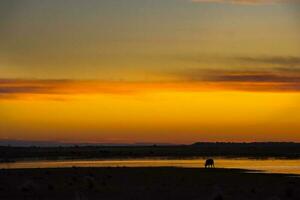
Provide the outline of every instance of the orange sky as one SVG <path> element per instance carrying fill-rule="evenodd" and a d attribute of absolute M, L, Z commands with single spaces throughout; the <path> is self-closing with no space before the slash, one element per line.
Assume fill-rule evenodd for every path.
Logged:
<path fill-rule="evenodd" d="M 299 115 L 300 107 L 297 103 L 300 99 L 300 94 L 295 90 L 283 92 L 273 91 L 279 83 L 218 83 L 212 82 L 184 83 L 180 82 L 166 83 L 126 83 L 83 81 L 19 81 L 2 84 L 0 88 L 11 88 L 11 91 L 1 98 L 0 104 L 2 112 L 1 133 L 11 133 L 2 138 L 14 139 L 100 142 L 155 142 L 188 143 L 195 141 L 263 141 L 269 140 L 280 141 L 299 141 Z"/>
<path fill-rule="evenodd" d="M 36 1 L 5 0 L 0 2 L 0 118 L 0 139 L 48 140 L 86 142 L 113 142 L 120 143 L 149 142 L 188 143 L 199 141 L 300 141 L 300 71 L 299 2 L 291 0 L 163 0 L 94 1 L 84 2 L 79 0 L 69 1 L 50 0 Z"/>

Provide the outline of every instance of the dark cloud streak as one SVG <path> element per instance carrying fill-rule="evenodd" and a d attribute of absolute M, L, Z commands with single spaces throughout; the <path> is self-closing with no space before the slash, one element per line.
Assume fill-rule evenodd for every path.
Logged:
<path fill-rule="evenodd" d="M 283 67 L 280 72 L 272 71 L 273 70 L 267 71 L 268 70 L 262 71 L 249 71 L 235 70 L 237 71 L 229 70 L 216 70 L 186 69 L 188 70 L 178 72 L 177 75 L 182 77 L 183 79 L 191 81 L 203 81 L 226 82 L 271 82 L 281 83 L 279 82 L 286 83 L 300 83 L 300 70 L 285 70 Z"/>
<path fill-rule="evenodd" d="M 151 91 L 182 91 L 186 92 L 217 91 L 239 91 L 262 92 L 300 92 L 300 73 L 292 75 L 290 74 L 279 74 L 261 71 L 262 72 L 254 71 L 233 71 L 211 70 L 186 70 L 186 73 L 181 72 L 177 74 L 178 80 L 171 82 L 114 82 L 92 81 L 78 81 L 74 80 L 70 81 L 60 80 L 62 81 L 52 80 L 0 80 L 0 99 L 4 100 L 15 99 L 19 100 L 34 99 L 61 100 L 66 100 L 72 98 L 73 95 L 93 95 L 97 94 L 120 95 L 134 95 Z"/>
<path fill-rule="evenodd" d="M 263 57 L 238 57 L 232 58 L 232 60 L 236 60 L 240 62 L 247 63 L 266 64 L 281 66 L 291 67 L 300 66 L 300 57 L 292 57 L 294 56 L 282 57 L 279 56 L 275 57 L 270 57 L 264 56 L 266 57 L 261 56 Z"/>
<path fill-rule="evenodd" d="M 299 67 L 300 69 L 300 57 L 294 56 L 251 56 L 253 57 L 247 56 L 229 56 L 207 55 L 178 55 L 173 57 L 173 58 L 187 62 L 197 62 L 202 63 L 219 62 L 231 64 L 235 64 L 238 63 L 244 65 L 252 65 L 254 64 L 259 65 L 281 67 Z"/>

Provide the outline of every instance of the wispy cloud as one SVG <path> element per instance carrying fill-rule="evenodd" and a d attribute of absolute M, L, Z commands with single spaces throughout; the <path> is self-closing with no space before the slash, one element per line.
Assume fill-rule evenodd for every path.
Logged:
<path fill-rule="evenodd" d="M 4 79 L 0 80 L 0 100 L 27 100 L 36 99 L 59 100 L 63 100 L 64 101 L 80 95 L 89 96 L 100 94 L 105 95 L 135 95 L 148 92 L 167 91 L 193 92 L 214 91 L 241 91 L 264 92 L 300 92 L 300 73 L 293 74 L 285 73 L 277 73 L 262 71 L 233 71 L 211 70 L 187 70 L 176 75 L 179 77 L 178 81 L 168 82 L 116 82 L 94 81 L 60 80 L 12 80 Z"/>
<path fill-rule="evenodd" d="M 194 91 L 198 92 L 205 91 L 222 91 L 227 90 L 250 91 L 281 92 L 300 92 L 300 57 L 286 56 L 259 56 L 213 57 L 201 56 L 177 56 L 176 58 L 182 59 L 189 62 L 209 62 L 209 60 L 218 60 L 224 63 L 238 63 L 244 66 L 256 66 L 251 68 L 239 68 L 239 70 L 230 68 L 230 70 L 220 69 L 210 69 L 188 68 L 181 70 L 175 70 L 164 75 L 168 77 L 172 76 L 172 81 L 159 82 L 155 81 L 144 82 L 110 81 L 106 81 L 60 80 L 33 80 L 11 79 L 0 79 L 0 100 L 9 99 L 22 99 L 22 100 L 42 98 L 54 100 L 66 100 L 76 96 L 83 95 L 87 96 L 100 94 L 113 95 L 137 95 L 135 94 L 157 91 Z"/>
<path fill-rule="evenodd" d="M 273 92 L 284 92 L 288 91 L 293 92 L 300 92 L 300 68 L 291 68 L 279 67 L 277 68 L 273 68 L 262 70 L 239 70 L 211 69 L 195 69 L 187 68 L 174 73 L 172 74 L 183 81 L 198 83 L 207 83 L 215 85 L 218 85 L 218 89 L 227 90 L 258 91 Z M 282 60 L 282 63 L 289 63 L 293 60 L 293 63 L 295 63 L 293 59 L 289 60 Z"/>
<path fill-rule="evenodd" d="M 281 92 L 300 92 L 300 57 L 284 56 L 256 56 L 251 57 L 247 56 L 231 57 L 214 57 L 188 56 L 186 57 L 176 57 L 185 61 L 198 62 L 206 62 L 211 59 L 229 63 L 236 62 L 246 66 L 256 66 L 252 70 L 239 68 L 239 70 L 211 69 L 187 68 L 170 72 L 164 75 L 173 77 L 172 81 L 159 82 L 155 81 L 144 82 L 112 81 L 101 81 L 97 80 L 93 81 L 73 80 L 33 80 L 11 79 L 0 79 L 0 99 L 29 99 L 44 98 L 54 100 L 65 100 L 80 95 L 94 95 L 98 94 L 117 95 L 135 95 L 139 93 L 158 91 L 194 91 L 198 92 L 205 91 L 222 91 L 227 90 L 250 91 Z"/>
<path fill-rule="evenodd" d="M 202 63 L 219 62 L 231 64 L 234 64 L 239 63 L 243 65 L 252 65 L 253 67 L 253 64 L 266 66 L 266 65 L 276 67 L 287 67 L 285 68 L 294 67 L 300 67 L 300 57 L 294 56 L 229 56 L 209 55 L 177 55 L 172 57 L 172 59 L 176 59 L 181 60 L 187 62 L 197 62 Z"/>
<path fill-rule="evenodd" d="M 30 96 L 34 95 L 45 96 L 51 95 L 68 96 L 73 95 L 92 94 L 96 94 L 100 93 L 105 94 L 129 94 L 134 92 L 134 87 L 130 88 L 125 86 L 120 82 L 91 81 L 71 80 L 33 80 L 11 79 L 0 79 L 0 96 L 5 97 L 11 97 L 15 98 L 17 96 Z"/>
<path fill-rule="evenodd" d="M 235 60 L 245 63 L 249 63 L 268 64 L 272 65 L 281 66 L 291 67 L 300 66 L 300 57 L 288 56 L 266 56 L 262 56 L 258 57 L 235 57 L 230 59 Z"/>
<path fill-rule="evenodd" d="M 298 1 L 296 0 L 191 0 L 192 2 L 197 3 L 221 3 L 238 4 L 244 4 L 253 5 L 266 4 L 270 4 L 287 3 L 295 3 Z"/>
<path fill-rule="evenodd" d="M 197 73 L 194 71 L 187 73 L 187 78 L 191 80 L 197 80 L 197 79 L 202 81 L 223 82 L 233 82 L 256 83 L 277 83 L 300 84 L 300 74 L 299 72 L 295 73 L 285 72 L 262 71 L 237 71 L 215 70 L 200 70 L 198 74 L 199 76 L 197 77 Z"/>

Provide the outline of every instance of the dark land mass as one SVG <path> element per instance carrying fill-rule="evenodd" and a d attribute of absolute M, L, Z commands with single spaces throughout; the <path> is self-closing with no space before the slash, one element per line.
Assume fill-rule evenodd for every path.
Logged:
<path fill-rule="evenodd" d="M 71 159 L 114 159 L 125 158 L 164 157 L 176 158 L 199 157 L 231 157 L 264 158 L 268 157 L 281 158 L 300 158 L 300 143 L 196 143 L 192 145 L 156 145 L 134 146 L 77 146 L 43 147 L 32 146 L 30 147 L 26 147 L 0 146 L 0 162 L 10 162 L 27 159 L 28 160 L 34 160 L 39 159 L 48 160 Z"/>
<path fill-rule="evenodd" d="M 300 199 L 300 178 L 278 174 L 247 173 L 247 171 L 235 169 L 213 169 L 179 168 L 164 168 L 70 168 L 48 169 L 12 169 L 0 170 L 0 199 L 7 200 L 58 200 L 62 199 L 79 200 L 97 200 L 101 199 L 110 200 L 112 199 L 129 200 L 169 200 L 191 200 L 246 200 L 250 199 L 273 200 L 293 200 Z"/>

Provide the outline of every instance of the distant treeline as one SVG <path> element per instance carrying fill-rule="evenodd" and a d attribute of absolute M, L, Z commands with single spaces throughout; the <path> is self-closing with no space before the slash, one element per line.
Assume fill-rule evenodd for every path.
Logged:
<path fill-rule="evenodd" d="M 0 146 L 0 162 L 6 162 L 27 159 L 31 160 L 38 159 L 54 160 L 59 159 L 101 159 L 124 158 L 160 157 L 180 158 L 195 157 L 216 157 L 220 156 L 225 157 L 233 157 L 264 158 L 268 157 L 285 158 L 300 158 L 300 143 L 272 143 L 274 142 L 266 143 L 199 143 L 201 142 L 190 145 L 178 145 L 162 146 L 158 145 L 144 146 L 87 146 L 55 147 L 20 147 Z"/>

